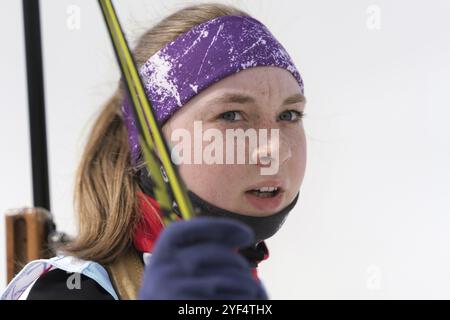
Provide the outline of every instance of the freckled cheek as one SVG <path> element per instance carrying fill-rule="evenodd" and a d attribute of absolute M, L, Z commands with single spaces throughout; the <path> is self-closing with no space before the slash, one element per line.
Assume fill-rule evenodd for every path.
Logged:
<path fill-rule="evenodd" d="M 240 190 L 244 187 L 241 186 L 243 180 L 235 178 L 244 176 L 242 170 L 244 166 L 232 165 L 211 165 L 205 164 L 197 165 L 181 164 L 179 167 L 180 175 L 185 182 L 188 188 L 206 200 L 222 206 L 224 207 L 226 202 L 233 200 L 232 197 L 236 195 L 236 190 Z"/>

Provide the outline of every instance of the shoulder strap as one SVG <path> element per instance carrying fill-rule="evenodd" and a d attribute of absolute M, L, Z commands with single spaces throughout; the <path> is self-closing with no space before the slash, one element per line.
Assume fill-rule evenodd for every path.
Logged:
<path fill-rule="evenodd" d="M 105 266 L 116 292 L 120 299 L 129 300 L 137 299 L 138 293 L 141 285 L 144 266 L 142 259 L 141 260 L 138 253 L 134 248 L 129 250 L 123 255 L 117 259 L 112 263 Z"/>
<path fill-rule="evenodd" d="M 72 256 L 58 256 L 50 259 L 35 260 L 29 263 L 17 274 L 0 295 L 0 300 L 16 300 L 35 282 L 42 274 L 54 268 L 60 269 L 70 273 L 80 273 L 94 280 L 116 299 L 119 298 L 114 289 L 106 269 L 96 262 L 83 260 Z"/>

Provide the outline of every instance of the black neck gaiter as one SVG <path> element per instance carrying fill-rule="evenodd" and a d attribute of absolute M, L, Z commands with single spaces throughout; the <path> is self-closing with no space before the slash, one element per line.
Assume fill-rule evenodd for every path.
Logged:
<path fill-rule="evenodd" d="M 265 240 L 273 236 L 281 227 L 284 223 L 289 213 L 296 204 L 299 196 L 299 192 L 296 196 L 293 201 L 284 208 L 272 215 L 259 217 L 241 214 L 220 208 L 204 200 L 194 193 L 188 190 L 188 194 L 194 207 L 199 209 L 198 216 L 207 216 L 226 217 L 240 221 L 250 227 L 253 231 L 255 235 L 255 243 Z"/>

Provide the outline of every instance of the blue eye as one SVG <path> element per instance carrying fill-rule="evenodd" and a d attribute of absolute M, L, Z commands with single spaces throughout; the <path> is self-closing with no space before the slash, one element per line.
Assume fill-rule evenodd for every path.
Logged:
<path fill-rule="evenodd" d="M 241 116 L 239 111 L 228 111 L 219 115 L 219 118 L 226 121 L 232 122 L 238 120 L 242 120 L 242 116 Z"/>
<path fill-rule="evenodd" d="M 304 115 L 303 111 L 291 110 L 287 110 L 283 112 L 282 112 L 279 117 L 279 120 L 284 121 L 298 122 L 299 121 L 304 117 Z"/>

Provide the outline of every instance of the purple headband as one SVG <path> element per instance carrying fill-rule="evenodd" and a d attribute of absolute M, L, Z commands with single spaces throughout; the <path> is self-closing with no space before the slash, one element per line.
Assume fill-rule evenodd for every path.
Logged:
<path fill-rule="evenodd" d="M 139 71 L 146 93 L 156 117 L 157 122 L 162 126 L 170 117 L 193 97 L 214 83 L 230 75 L 251 67 L 264 66 L 274 66 L 286 69 L 292 74 L 299 84 L 302 94 L 304 89 L 303 81 L 292 60 L 288 53 L 267 28 L 259 21 L 250 17 L 229 15 L 215 18 L 194 27 L 181 35 L 151 56 L 146 63 L 141 66 Z M 128 97 L 124 97 L 122 110 L 127 129 L 131 152 L 131 162 L 136 165 L 140 149 L 136 124 Z"/>

